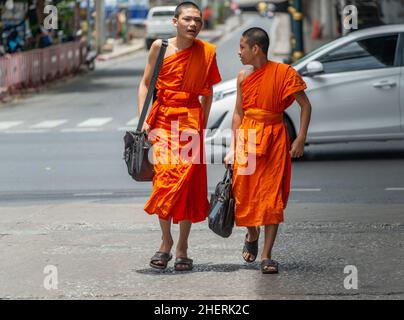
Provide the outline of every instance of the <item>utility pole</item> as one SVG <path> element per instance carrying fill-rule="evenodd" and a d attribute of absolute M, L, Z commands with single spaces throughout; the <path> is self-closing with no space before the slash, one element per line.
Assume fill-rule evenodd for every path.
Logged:
<path fill-rule="evenodd" d="M 91 22 L 92 18 L 91 13 L 91 0 L 87 0 L 87 21 L 88 25 L 87 34 L 87 39 L 89 47 L 91 48 L 92 44 L 92 27 Z"/>
<path fill-rule="evenodd" d="M 95 0 L 96 12 L 96 49 L 98 54 L 102 52 L 102 48 L 104 44 L 105 38 L 105 29 L 104 25 L 105 15 L 105 11 L 104 0 Z"/>
<path fill-rule="evenodd" d="M 304 45 L 303 22 L 303 18 L 304 16 L 302 10 L 302 0 L 289 0 L 289 11 L 291 15 L 292 19 L 292 61 L 296 61 L 305 55 L 304 50 Z"/>

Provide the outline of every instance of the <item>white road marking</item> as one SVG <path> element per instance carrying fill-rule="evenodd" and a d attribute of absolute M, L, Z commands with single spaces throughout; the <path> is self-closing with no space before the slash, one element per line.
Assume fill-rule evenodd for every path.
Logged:
<path fill-rule="evenodd" d="M 94 132 L 100 132 L 104 130 L 100 128 L 94 128 L 88 127 L 90 128 L 68 128 L 60 130 L 60 132 L 65 133 L 77 133 Z"/>
<path fill-rule="evenodd" d="M 23 123 L 23 121 L 2 121 L 4 122 L 0 122 L 0 130 L 6 130 L 19 125 Z"/>
<path fill-rule="evenodd" d="M 384 189 L 387 191 L 404 191 L 404 187 L 393 187 L 389 188 Z"/>
<path fill-rule="evenodd" d="M 291 191 L 294 192 L 321 192 L 321 189 L 319 188 L 292 188 Z"/>
<path fill-rule="evenodd" d="M 33 129 L 48 129 L 55 128 L 67 122 L 69 120 L 62 119 L 64 120 L 50 120 L 41 122 L 33 126 L 30 127 Z"/>
<path fill-rule="evenodd" d="M 114 119 L 110 118 L 92 118 L 78 124 L 77 127 L 82 128 L 89 128 L 100 127 L 112 121 Z"/>
<path fill-rule="evenodd" d="M 14 130 L 4 131 L 1 133 L 10 134 L 28 134 L 43 133 L 47 133 L 51 131 L 49 130 L 43 129 L 31 130 L 28 129 L 24 130 Z"/>
<path fill-rule="evenodd" d="M 112 193 L 76 193 L 78 194 L 73 194 L 73 196 L 78 197 L 89 196 L 93 197 L 94 196 L 110 196 L 114 194 Z"/>
<path fill-rule="evenodd" d="M 134 131 L 137 129 L 134 127 L 121 127 L 116 130 L 122 132 L 125 131 Z"/>
<path fill-rule="evenodd" d="M 139 121 L 139 117 L 136 117 L 134 118 L 127 123 L 126 126 L 130 127 L 134 126 L 133 127 L 137 125 Z"/>

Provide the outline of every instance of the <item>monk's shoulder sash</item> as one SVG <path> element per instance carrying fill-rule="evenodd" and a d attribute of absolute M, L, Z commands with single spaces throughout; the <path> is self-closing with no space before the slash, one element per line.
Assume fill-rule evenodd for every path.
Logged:
<path fill-rule="evenodd" d="M 216 51 L 216 47 L 208 42 L 197 39 L 196 38 L 193 46 L 191 55 L 187 67 L 184 78 L 183 87 L 183 91 L 188 92 L 199 94 L 205 86 L 205 83 L 207 79 L 211 65 L 215 56 Z"/>

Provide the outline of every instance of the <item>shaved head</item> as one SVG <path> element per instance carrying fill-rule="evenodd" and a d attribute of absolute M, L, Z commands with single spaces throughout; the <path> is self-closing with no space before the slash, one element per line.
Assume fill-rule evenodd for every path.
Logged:
<path fill-rule="evenodd" d="M 246 40 L 246 41 L 251 49 L 254 45 L 256 45 L 261 48 L 265 55 L 266 53 L 267 55 L 269 49 L 270 41 L 269 37 L 267 33 L 264 29 L 256 27 L 254 27 L 245 31 L 242 35 Z"/>
<path fill-rule="evenodd" d="M 192 8 L 197 9 L 200 13 L 202 17 L 202 13 L 199 7 L 194 3 L 190 1 L 185 1 L 183 2 L 182 2 L 176 7 L 174 16 L 175 18 L 179 18 L 180 14 L 181 14 L 183 9 Z"/>

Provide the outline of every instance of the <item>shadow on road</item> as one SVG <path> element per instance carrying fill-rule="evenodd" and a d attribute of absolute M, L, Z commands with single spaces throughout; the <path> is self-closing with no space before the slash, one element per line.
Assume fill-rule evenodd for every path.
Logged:
<path fill-rule="evenodd" d="M 400 159 L 404 159 L 404 144 L 402 141 L 400 146 L 388 144 L 386 146 L 374 145 L 369 144 L 369 147 L 357 146 L 338 146 L 334 148 L 329 146 L 315 147 L 307 147 L 304 157 L 299 160 L 293 160 L 298 162 L 305 161 L 340 161 L 355 160 L 359 161 L 368 160 L 379 160 Z"/>
<path fill-rule="evenodd" d="M 242 264 L 195 264 L 192 271 L 175 271 L 173 266 L 161 271 L 159 270 L 150 268 L 138 270 L 133 270 L 141 274 L 156 275 L 162 275 L 160 274 L 169 275 L 175 275 L 187 273 L 216 272 L 224 273 L 235 272 L 241 270 L 259 270 L 260 266 L 259 263 L 254 263 L 250 265 Z"/>

